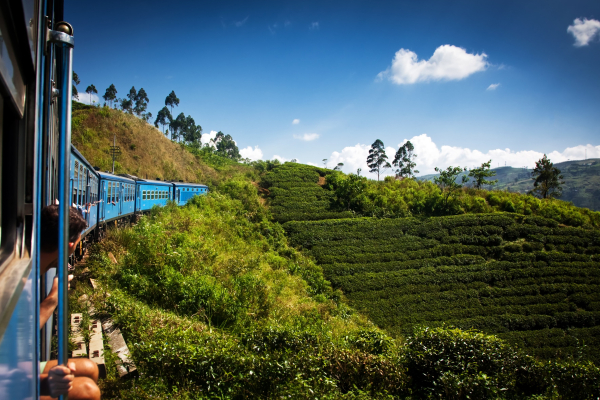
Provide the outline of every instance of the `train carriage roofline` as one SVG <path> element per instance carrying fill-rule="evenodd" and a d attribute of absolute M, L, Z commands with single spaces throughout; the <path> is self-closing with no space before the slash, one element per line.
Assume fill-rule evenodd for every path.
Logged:
<path fill-rule="evenodd" d="M 137 182 L 133 179 L 126 177 L 118 175 L 113 174 L 108 172 L 96 171 L 100 177 L 101 179 L 106 180 L 116 181 L 130 183 L 134 183 Z"/>
<path fill-rule="evenodd" d="M 90 172 L 91 173 L 98 177 L 98 172 L 88 161 L 76 148 L 74 145 L 71 145 L 71 150 L 74 155 L 81 161 L 82 161 Z"/>

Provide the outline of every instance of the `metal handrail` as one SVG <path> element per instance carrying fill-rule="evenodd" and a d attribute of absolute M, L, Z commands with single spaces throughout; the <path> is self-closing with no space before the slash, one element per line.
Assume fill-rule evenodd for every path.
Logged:
<path fill-rule="evenodd" d="M 70 193 L 69 189 L 70 175 L 71 120 L 72 92 L 72 65 L 74 41 L 72 28 L 68 23 L 58 22 L 54 31 L 48 31 L 48 42 L 54 44 L 57 56 L 57 63 L 60 86 L 59 92 L 60 100 L 58 104 L 59 128 L 58 176 L 59 224 L 58 259 L 57 271 L 58 281 L 58 327 L 57 331 L 58 337 L 58 364 L 66 366 L 68 361 L 68 335 L 69 331 L 68 288 L 69 229 Z M 60 398 L 66 400 L 68 396 L 64 395 Z"/>

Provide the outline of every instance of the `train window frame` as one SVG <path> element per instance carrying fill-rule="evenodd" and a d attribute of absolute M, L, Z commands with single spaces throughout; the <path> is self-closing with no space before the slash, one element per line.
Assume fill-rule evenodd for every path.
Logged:
<path fill-rule="evenodd" d="M 146 190 L 142 190 L 142 200 L 146 200 Z"/>

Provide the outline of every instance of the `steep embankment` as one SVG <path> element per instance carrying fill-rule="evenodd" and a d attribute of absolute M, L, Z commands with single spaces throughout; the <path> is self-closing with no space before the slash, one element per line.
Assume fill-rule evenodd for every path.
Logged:
<path fill-rule="evenodd" d="M 219 172 L 188 151 L 184 146 L 169 140 L 158 129 L 144 121 L 132 115 L 106 107 L 80 107 L 74 107 L 72 122 L 72 142 L 79 151 L 84 155 L 93 166 L 97 166 L 103 171 L 112 170 L 112 160 L 110 149 L 116 136 L 116 145 L 120 147 L 121 154 L 115 163 L 115 173 L 128 173 L 142 178 L 168 180 L 181 180 L 198 183 L 215 184 L 227 177 L 227 173 Z"/>

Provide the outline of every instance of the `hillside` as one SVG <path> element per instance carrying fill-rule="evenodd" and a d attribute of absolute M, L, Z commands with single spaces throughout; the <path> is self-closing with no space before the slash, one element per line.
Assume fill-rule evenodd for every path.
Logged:
<path fill-rule="evenodd" d="M 110 149 L 116 136 L 116 145 L 120 147 L 121 154 L 115 163 L 115 173 L 128 173 L 142 178 L 168 180 L 182 180 L 189 182 L 208 184 L 211 188 L 230 176 L 252 169 L 243 165 L 231 162 L 218 156 L 220 163 L 211 166 L 202 158 L 193 154 L 183 144 L 175 143 L 165 137 L 160 130 L 135 116 L 107 107 L 93 107 L 75 103 L 72 114 L 72 143 L 88 160 L 93 166 L 97 166 L 103 171 L 110 171 L 112 167 L 112 159 Z"/>
<path fill-rule="evenodd" d="M 568 161 L 554 164 L 560 169 L 563 175 L 565 183 L 563 187 L 563 194 L 560 200 L 572 202 L 578 207 L 583 207 L 600 212 L 600 159 L 590 159 L 584 160 Z M 492 168 L 498 174 L 492 179 L 498 179 L 498 184 L 494 187 L 498 190 L 504 190 L 521 193 L 525 194 L 533 188 L 533 181 L 531 178 L 532 169 L 507 167 Z M 436 174 L 431 174 L 418 177 L 419 179 L 432 181 Z"/>

